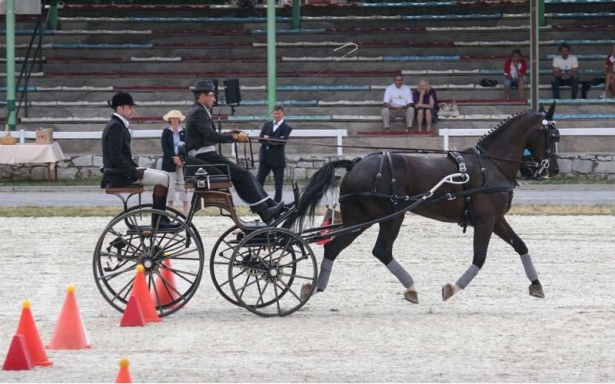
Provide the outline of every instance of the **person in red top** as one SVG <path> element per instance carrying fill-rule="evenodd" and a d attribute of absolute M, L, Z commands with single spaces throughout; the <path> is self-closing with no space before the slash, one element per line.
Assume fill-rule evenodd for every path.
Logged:
<path fill-rule="evenodd" d="M 609 89 L 611 90 L 611 96 L 615 96 L 615 44 L 611 45 L 611 53 L 607 56 L 605 64 L 605 72 L 604 70 L 605 78 L 605 86 L 604 90 L 600 96 L 601 99 L 607 98 Z"/>
<path fill-rule="evenodd" d="M 519 93 L 519 99 L 525 100 L 524 92 L 525 84 L 527 81 L 526 77 L 527 69 L 527 65 L 525 61 L 522 57 L 521 51 L 518 49 L 514 49 L 504 65 L 504 89 L 505 97 L 508 101 L 510 98 L 510 90 L 512 86 L 516 85 Z"/>

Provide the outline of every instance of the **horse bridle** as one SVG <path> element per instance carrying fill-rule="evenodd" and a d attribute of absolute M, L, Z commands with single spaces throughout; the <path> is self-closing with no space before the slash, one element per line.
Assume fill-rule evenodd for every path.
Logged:
<path fill-rule="evenodd" d="M 555 121 L 551 120 L 547 120 L 546 118 L 542 120 L 539 130 L 543 132 L 545 136 L 545 157 L 538 159 L 541 161 L 539 163 L 535 162 L 530 162 L 530 167 L 535 168 L 534 177 L 544 176 L 548 176 L 548 170 L 550 166 L 551 148 L 551 143 L 556 143 L 560 141 L 560 135 L 559 131 L 555 126 Z"/>

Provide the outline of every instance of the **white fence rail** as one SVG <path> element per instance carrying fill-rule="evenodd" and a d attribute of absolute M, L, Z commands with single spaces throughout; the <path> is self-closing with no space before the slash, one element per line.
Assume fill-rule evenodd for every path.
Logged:
<path fill-rule="evenodd" d="M 292 131 L 291 139 L 297 138 L 316 137 L 320 138 L 327 137 L 333 137 L 337 138 L 337 156 L 343 156 L 343 137 L 347 137 L 348 133 L 346 129 L 310 129 L 300 130 L 296 129 Z M 93 139 L 102 139 L 102 131 L 81 132 L 63 131 L 64 132 L 53 131 L 53 139 L 64 140 Z M 130 130 L 132 137 L 136 139 L 147 138 L 160 138 L 162 130 Z M 14 137 L 19 137 L 21 143 L 25 143 L 25 139 L 35 139 L 36 131 L 26 131 L 22 129 L 18 132 L 13 133 Z M 252 138 L 258 138 L 261 129 L 257 130 L 250 130 L 244 131 Z M 0 131 L 0 137 L 4 137 L 4 131 Z"/>
<path fill-rule="evenodd" d="M 615 128 L 565 128 L 560 130 L 559 128 L 560 136 L 615 136 Z M 489 132 L 491 129 L 455 129 L 443 128 L 439 130 L 439 136 L 443 137 L 443 150 L 449 150 L 449 137 L 454 136 L 481 136 Z"/>

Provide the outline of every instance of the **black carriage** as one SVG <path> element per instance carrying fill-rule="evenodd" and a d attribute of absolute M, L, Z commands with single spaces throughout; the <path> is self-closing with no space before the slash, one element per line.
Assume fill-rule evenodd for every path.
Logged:
<path fill-rule="evenodd" d="M 235 223 L 218 238 L 209 256 L 209 270 L 214 287 L 226 300 L 261 316 L 286 316 L 298 310 L 308 301 L 317 276 L 317 262 L 309 243 L 298 234 L 284 227 L 284 223 L 296 213 L 296 201 L 288 206 L 285 212 L 270 226 L 258 220 L 245 222 L 237 215 L 231 191 L 232 185 L 227 175 L 213 174 L 207 171 L 210 166 L 203 164 L 186 164 L 184 168 L 186 175 L 186 188 L 194 190 L 190 210 L 186 215 L 170 207 L 163 211 L 153 209 L 152 204 L 141 204 L 142 187 L 138 185 L 106 189 L 106 193 L 116 195 L 121 198 L 125 209 L 110 221 L 97 242 L 93 259 L 94 277 L 99 290 L 112 307 L 123 313 L 127 303 L 135 277 L 135 268 L 139 263 L 144 266 L 146 280 L 160 316 L 166 316 L 179 310 L 189 302 L 196 292 L 205 270 L 205 250 L 200 234 L 193 221 L 196 213 L 205 208 L 218 208 L 221 215 L 229 217 Z M 152 215 L 162 215 L 179 225 L 179 229 L 164 229 L 152 225 Z M 129 206 L 129 200 L 134 196 L 140 197 L 137 205 Z M 298 196 L 298 186 L 294 183 L 295 200 Z"/>
<path fill-rule="evenodd" d="M 227 301 L 263 316 L 286 316 L 304 306 L 316 289 L 324 292 L 335 257 L 366 229 L 377 222 L 380 226 L 380 234 L 372 252 L 407 287 L 403 297 L 414 303 L 419 303 L 411 276 L 392 257 L 392 247 L 406 212 L 411 211 L 432 219 L 474 227 L 474 256 L 472 265 L 455 284 L 445 284 L 442 293 L 444 301 L 469 284 L 484 262 L 490 237 L 494 233 L 510 244 L 520 256 L 530 282 L 530 296 L 545 297 L 526 246 L 503 218 L 510 208 L 524 149 L 528 148 L 541 162 L 535 174 L 550 173 L 550 164 L 557 164 L 555 156 L 559 133 L 552 120 L 555 107 L 553 103 L 547 113 L 525 112 L 514 116 L 486 135 L 474 147 L 467 150 L 446 152 L 447 156 L 435 159 L 411 157 L 385 152 L 354 161 L 340 160 L 326 164 L 312 178 L 299 200 L 298 187 L 294 184 L 295 200 L 273 224 L 267 225 L 258 221 L 246 222 L 238 217 L 233 203 L 229 178 L 225 174 L 208 173 L 206 164 L 185 164 L 186 183 L 195 189 L 188 216 L 170 208 L 162 212 L 142 203 L 129 208 L 126 200 L 143 191 L 139 186 L 106 190 L 121 196 L 125 210 L 112 219 L 100 237 L 94 253 L 94 273 L 97 285 L 107 301 L 120 312 L 124 310 L 134 281 L 136 264 L 142 264 L 160 316 L 168 315 L 182 308 L 194 295 L 202 278 L 205 261 L 203 243 L 193 220 L 195 213 L 207 207 L 216 207 L 236 224 L 223 233 L 214 246 L 210 256 L 209 269 L 214 286 Z M 316 228 L 303 228 L 303 218 L 312 216 L 321 199 L 334 183 L 336 168 L 346 168 L 347 172 L 340 186 L 340 205 L 344 222 Z M 322 269 L 318 275 L 316 260 L 309 243 L 333 239 L 325 248 Z M 152 226 L 152 215 L 163 215 L 180 228 L 169 229 Z M 296 221 L 298 230 L 290 230 Z M 398 184 L 396 174 L 401 174 Z"/>

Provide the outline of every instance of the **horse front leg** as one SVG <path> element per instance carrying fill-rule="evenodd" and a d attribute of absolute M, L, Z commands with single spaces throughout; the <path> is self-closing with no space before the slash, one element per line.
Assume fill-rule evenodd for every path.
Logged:
<path fill-rule="evenodd" d="M 404 294 L 404 299 L 414 304 L 418 304 L 418 295 L 414 286 L 414 281 L 410 274 L 404 268 L 404 267 L 395 260 L 392 252 L 394 243 L 398 235 L 405 216 L 402 216 L 380 223 L 380 231 L 375 245 L 372 252 L 374 256 L 378 258 L 399 281 L 405 289 Z"/>
<path fill-rule="evenodd" d="M 527 277 L 531 283 L 529 287 L 529 295 L 540 298 L 544 298 L 545 296 L 535 268 L 526 245 L 514 231 L 503 216 L 501 219 L 497 221 L 494 227 L 494 233 L 504 241 L 512 246 L 515 251 L 519 254 Z"/>
<path fill-rule="evenodd" d="M 461 290 L 465 289 L 476 276 L 484 264 L 490 239 L 493 231 L 494 220 L 489 220 L 474 225 L 474 231 L 473 246 L 474 254 L 472 264 L 457 281 L 454 285 L 449 283 L 442 287 L 442 296 L 444 302 Z"/>

